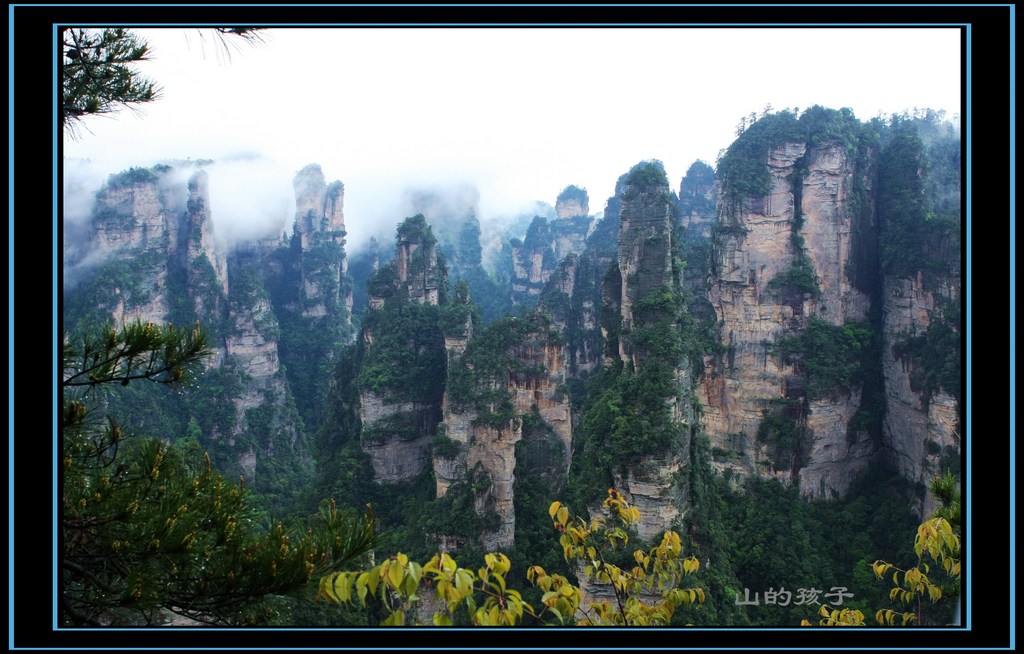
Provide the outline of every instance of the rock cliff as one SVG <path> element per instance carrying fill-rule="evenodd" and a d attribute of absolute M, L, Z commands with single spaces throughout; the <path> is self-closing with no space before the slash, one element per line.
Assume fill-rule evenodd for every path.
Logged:
<path fill-rule="evenodd" d="M 387 483 L 405 481 L 419 474 L 430 461 L 430 441 L 440 420 L 445 364 L 445 338 L 439 323 L 439 303 L 446 301 L 447 273 L 432 231 L 421 214 L 404 221 L 397 230 L 395 259 L 375 273 L 369 284 L 369 312 L 362 327 L 362 339 L 366 353 L 359 385 L 359 396 L 362 448 L 371 456 L 374 480 Z"/>
<path fill-rule="evenodd" d="M 943 466 L 958 458 L 959 280 L 959 146 L 952 135 L 934 136 L 928 147 L 915 132 L 928 126 L 897 123 L 885 136 L 859 126 L 850 113 L 819 109 L 808 110 L 800 119 L 778 114 L 757 125 L 767 129 L 741 135 L 720 164 L 719 216 L 713 231 L 712 277 L 708 295 L 719 322 L 721 353 L 707 357 L 698 395 L 704 408 L 703 424 L 713 446 L 716 469 L 736 474 L 770 476 L 798 485 L 804 496 L 828 498 L 843 494 L 858 473 L 882 446 L 907 478 L 924 486 Z M 926 511 L 935 501 L 922 495 L 921 510 Z M 782 140 L 765 141 L 766 132 Z"/>
<path fill-rule="evenodd" d="M 512 290 L 512 304 L 534 305 L 537 301 L 545 285 L 555 271 L 560 261 L 570 254 L 582 254 L 593 223 L 592 217 L 588 214 L 589 206 L 587 191 L 574 186 L 569 186 L 560 193 L 556 203 L 556 219 L 551 221 L 541 216 L 534 217 L 523 240 L 514 239 L 511 244 L 513 267 Z"/>
<path fill-rule="evenodd" d="M 517 446 L 523 439 L 550 440 L 551 449 L 558 452 L 553 468 L 557 474 L 564 475 L 568 468 L 572 439 L 569 399 L 564 389 L 566 374 L 564 342 L 544 316 L 535 314 L 525 318 L 508 318 L 483 328 L 462 350 L 460 346 L 449 351 L 449 373 L 444 402 L 443 419 L 433 457 L 438 497 L 446 495 L 454 483 L 465 481 L 464 487 L 473 489 L 475 510 L 481 514 L 487 513 L 494 517 L 477 541 L 486 552 L 510 548 L 515 540 L 515 476 L 518 472 Z"/>
<path fill-rule="evenodd" d="M 868 434 L 850 429 L 850 423 L 861 402 L 861 390 L 855 387 L 808 398 L 804 388 L 804 374 L 796 363 L 781 355 L 780 343 L 805 329 L 812 318 L 837 327 L 866 320 L 871 298 L 857 289 L 849 275 L 854 226 L 862 217 L 851 209 L 855 185 L 860 191 L 865 173 L 838 143 L 810 146 L 804 142 L 787 142 L 769 149 L 765 165 L 771 177 L 768 192 L 728 206 L 720 215 L 709 298 L 717 314 L 725 357 L 709 358 L 699 394 L 705 408 L 704 425 L 714 448 L 723 453 L 714 465 L 744 475 L 773 475 L 785 481 L 798 479 L 802 493 L 821 498 L 843 492 L 874 450 Z M 767 417 L 781 417 L 775 407 L 783 406 L 802 434 L 799 457 L 769 451 L 762 423 Z"/>
<path fill-rule="evenodd" d="M 140 319 L 180 325 L 199 321 L 210 336 L 213 355 L 205 361 L 206 371 L 195 393 L 169 399 L 150 398 L 143 389 L 125 399 L 127 412 L 138 410 L 150 421 L 164 425 L 168 435 L 197 433 L 202 447 L 209 449 L 217 466 L 226 472 L 242 474 L 274 504 L 297 492 L 309 475 L 311 454 L 294 399 L 293 387 L 299 380 L 286 378 L 283 363 L 299 360 L 317 346 L 309 339 L 296 348 L 294 335 L 318 315 L 331 314 L 339 323 L 339 335 L 345 331 L 343 226 L 340 183 L 324 188 L 318 167 L 304 171 L 305 183 L 296 183 L 298 212 L 293 250 L 270 234 L 263 240 L 233 244 L 229 250 L 216 236 L 210 198 L 215 189 L 209 172 L 199 164 L 158 165 L 149 169 L 137 168 L 112 176 L 98 194 L 87 234 L 91 258 L 102 261 L 81 272 L 81 282 L 65 288 L 66 320 Z M 314 371 L 306 371 L 308 379 L 326 390 L 326 377 L 316 383 Z M 313 356 L 327 358 L 340 339 Z M 282 338 L 292 347 L 287 353 L 281 351 Z M 275 302 L 275 295 L 291 295 L 287 301 Z M 282 320 L 286 321 L 289 333 L 282 336 Z M 290 484 L 291 490 L 270 492 Z"/>
<path fill-rule="evenodd" d="M 296 203 L 294 230 L 299 239 L 302 283 L 302 315 L 308 318 L 323 318 L 329 316 L 333 321 L 341 320 L 347 328 L 351 324 L 352 292 L 346 278 L 347 262 L 344 251 L 345 227 L 343 209 L 344 187 L 339 180 L 328 185 L 319 165 L 311 164 L 301 170 L 293 181 Z"/>
<path fill-rule="evenodd" d="M 936 507 L 936 500 L 926 489 L 929 480 L 947 470 L 959 473 L 961 446 L 961 266 L 960 151 L 958 134 L 950 127 L 923 122 L 896 124 L 891 140 L 879 155 L 878 213 L 880 230 L 883 315 L 882 368 L 887 401 L 882 437 L 886 451 L 901 473 L 920 488 L 918 512 L 928 516 Z"/>

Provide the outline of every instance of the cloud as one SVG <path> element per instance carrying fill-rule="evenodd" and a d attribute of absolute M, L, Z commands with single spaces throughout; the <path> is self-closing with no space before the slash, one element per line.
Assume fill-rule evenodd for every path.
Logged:
<path fill-rule="evenodd" d="M 292 182 L 296 171 L 290 171 L 281 165 L 262 156 L 253 154 L 246 154 L 219 161 L 205 167 L 209 175 L 210 210 L 216 236 L 230 247 L 240 241 L 260 239 L 291 232 L 295 211 L 295 196 Z"/>
<path fill-rule="evenodd" d="M 103 175 L 168 159 L 209 158 L 212 213 L 218 233 L 229 241 L 289 225 L 294 214 L 293 175 L 308 163 L 320 164 L 327 180 L 344 182 L 349 252 L 356 251 L 373 235 L 390 243 L 396 225 L 409 214 L 403 200 L 407 189 L 473 186 L 479 191 L 478 216 L 482 223 L 529 212 L 534 201 L 552 203 L 566 184 L 587 188 L 592 212 L 601 212 L 619 177 L 639 160 L 663 160 L 673 190 L 694 160 L 715 161 L 716 154 L 731 143 L 738 120 L 770 103 L 776 107 L 850 106 L 860 119 L 922 105 L 958 112 L 960 95 L 960 45 L 958 29 L 595 29 L 267 29 L 267 42 L 257 48 L 242 48 L 227 61 L 216 58 L 185 29 L 140 30 L 153 45 L 153 59 L 139 67 L 163 86 L 164 96 L 134 112 L 88 121 L 79 140 L 65 142 L 65 155 L 94 161 Z M 801 60 L 798 69 L 780 72 L 756 64 L 777 55 Z M 67 219 L 86 213 L 91 198 L 75 189 Z M 259 159 L 236 159 L 244 151 L 260 152 Z"/>

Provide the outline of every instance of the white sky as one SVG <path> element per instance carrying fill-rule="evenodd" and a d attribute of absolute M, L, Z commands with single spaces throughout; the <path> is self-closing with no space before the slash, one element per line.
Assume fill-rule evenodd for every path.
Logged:
<path fill-rule="evenodd" d="M 166 158 L 227 160 L 241 153 L 259 153 L 261 162 L 214 166 L 210 171 L 212 213 L 219 230 L 290 220 L 294 211 L 291 177 L 307 163 L 320 163 L 327 179 L 343 181 L 350 251 L 372 233 L 392 235 L 404 187 L 472 183 L 479 189 L 482 218 L 511 214 L 537 200 L 551 203 L 568 183 L 587 188 L 592 212 L 602 211 L 618 177 L 642 159 L 661 159 L 674 190 L 690 165 L 699 158 L 714 166 L 719 151 L 732 143 L 740 118 L 764 108 L 850 107 L 861 120 L 917 107 L 960 113 L 961 83 L 959 32 L 955 29 L 678 29 L 410 29 L 268 29 L 263 45 L 235 44 L 228 59 L 209 34 L 185 29 L 138 30 L 151 45 L 153 60 L 139 67 L 163 88 L 162 98 L 140 110 L 87 120 L 77 140 L 65 139 L 65 159 L 90 159 L 96 181 L 131 166 L 149 166 Z M 92 192 L 94 181 L 64 188 L 69 196 Z M 68 179 L 80 168 L 68 161 Z"/>

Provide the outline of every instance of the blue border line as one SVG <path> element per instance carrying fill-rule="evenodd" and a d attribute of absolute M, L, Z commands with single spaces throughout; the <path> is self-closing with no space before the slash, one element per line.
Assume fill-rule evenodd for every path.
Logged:
<path fill-rule="evenodd" d="M 10 625 L 9 644 L 13 648 L 14 640 L 14 580 L 15 576 L 14 563 L 14 436 L 14 313 L 13 301 L 14 293 L 14 169 L 14 112 L 14 32 L 13 7 L 9 11 L 8 47 L 9 95 L 9 125 L 8 132 L 9 144 L 8 165 L 9 169 L 8 178 L 9 199 L 8 220 L 8 337 L 9 341 L 8 350 L 9 369 L 8 374 L 8 391 L 9 423 L 8 452 L 9 468 L 8 481 L 9 495 L 8 499 L 9 511 L 9 617 L 8 624 Z M 56 512 L 54 512 L 54 525 L 56 525 Z M 54 291 L 54 303 L 56 306 L 56 295 Z M 53 423 L 56 427 L 56 417 Z"/>
<path fill-rule="evenodd" d="M 58 93 L 60 86 L 59 72 L 61 63 L 55 46 L 53 54 L 53 123 L 58 130 L 53 140 L 53 230 L 53 282 L 53 365 L 56 370 L 60 363 L 59 325 L 62 319 L 58 316 L 58 248 L 57 235 L 60 222 L 58 194 L 62 192 L 58 173 L 59 167 L 59 139 L 61 138 Z M 53 425 L 54 433 L 58 435 L 54 442 L 54 454 L 51 462 L 53 473 L 52 478 L 53 518 L 52 522 L 54 555 L 53 566 L 53 588 L 54 598 L 60 597 L 58 557 L 58 517 L 60 510 L 57 499 L 59 495 L 58 483 L 59 467 L 57 463 L 60 441 L 58 418 L 60 407 L 60 385 L 55 376 L 52 389 L 54 405 Z M 59 608 L 54 600 L 52 618 L 54 629 L 58 627 Z M 59 37 L 59 28 L 53 25 L 53 43 L 57 45 Z M 14 622 L 12 613 L 11 625 L 13 633 Z"/>
<path fill-rule="evenodd" d="M 961 446 L 965 452 L 965 461 L 967 481 L 966 494 L 967 517 L 964 534 L 964 544 L 967 550 L 966 580 L 962 594 L 965 598 L 966 610 L 964 622 L 969 631 L 972 627 L 972 597 L 970 581 L 974 573 L 971 540 L 972 530 L 971 525 L 972 513 L 971 508 L 974 474 L 971 464 L 971 444 L 972 439 L 970 398 L 971 380 L 970 365 L 971 353 L 969 336 L 972 332 L 971 325 L 971 224 L 973 215 L 971 210 L 972 152 L 971 119 L 974 115 L 971 108 L 972 94 L 971 56 L 972 38 L 972 29 L 969 25 L 966 30 L 966 69 L 965 84 L 966 88 L 965 115 L 961 117 L 965 130 L 965 156 L 966 252 L 965 292 L 967 300 L 965 310 L 965 327 L 962 335 L 966 335 L 966 350 L 962 365 L 966 366 L 966 384 L 967 392 L 961 395 L 965 404 L 964 412 L 966 425 L 961 426 L 962 433 Z"/>
<path fill-rule="evenodd" d="M 1010 341 L 1009 346 L 1010 374 L 1010 425 L 1009 436 L 1010 444 L 1009 469 L 1010 489 L 1009 497 L 1010 539 L 1010 553 L 1015 552 L 1015 457 L 1015 375 L 1016 371 L 1015 342 L 1015 300 L 1016 296 L 1015 269 L 1015 165 L 1016 161 L 1015 80 L 1015 5 L 1010 5 L 1010 48 L 1009 67 L 1010 79 L 1009 166 L 1010 270 Z M 1015 616 L 1016 560 L 1012 554 L 1009 563 L 1010 590 L 1009 597 L 1010 616 Z M 971 345 L 968 339 L 967 350 L 967 370 L 968 388 L 970 388 L 971 370 Z M 1015 646 L 1015 620 L 1011 618 L 1009 626 L 1011 647 Z M 970 270 L 970 233 L 968 229 L 968 270 Z M 968 310 L 968 333 L 970 333 L 971 315 Z M 972 514 L 969 510 L 967 523 L 970 528 Z M 968 177 L 968 197 L 970 197 L 970 177 Z M 968 402 L 968 424 L 970 420 L 970 403 Z M 968 160 L 968 174 L 970 174 L 970 160 Z"/>
<path fill-rule="evenodd" d="M 819 28 L 963 28 L 966 23 L 808 23 L 797 25 L 790 23 L 700 23 L 689 22 L 669 23 L 664 22 L 652 23 L 539 23 L 535 22 L 471 23 L 455 23 L 449 22 L 427 23 L 284 23 L 257 22 L 250 25 L 259 28 L 296 28 L 407 28 L 412 27 L 426 29 L 449 28 L 476 28 L 485 27 L 508 28 L 599 28 L 610 29 L 633 28 L 710 28 L 733 29 L 762 28 L 808 29 Z M 171 28 L 209 28 L 217 25 L 144 22 L 130 22 L 130 29 Z M 127 23 L 93 22 L 77 22 L 76 26 L 88 28 L 123 26 Z"/>
<path fill-rule="evenodd" d="M 936 27 L 966 27 L 967 36 L 966 69 L 966 117 L 972 117 L 971 106 L 971 30 L 969 24 L 948 23 L 809 23 L 800 25 L 768 23 L 750 23 L 746 24 L 728 23 L 618 23 L 614 25 L 603 23 L 441 23 L 434 24 L 414 23 L 340 23 L 336 24 L 316 23 L 307 26 L 324 27 L 419 27 L 426 29 L 446 27 L 571 27 L 619 28 L 628 27 L 695 28 L 710 27 L 733 28 L 763 27 L 796 29 L 822 27 L 847 27 L 851 28 L 868 27 Z M 1013 512 L 1015 505 L 1013 494 L 1015 487 L 1015 479 L 1012 466 L 1014 450 L 1014 445 L 1012 437 L 1015 417 L 1014 399 L 1015 349 L 1014 329 L 1015 325 L 1015 308 L 1014 301 L 1015 281 L 1014 239 L 1015 193 L 1013 183 L 1015 171 L 1015 121 L 1013 112 L 1015 107 L 1015 90 L 1013 84 L 1015 72 L 1014 58 L 1015 48 L 1015 28 L 1013 20 L 1015 15 L 1015 5 L 1009 5 L 1011 14 L 1010 33 L 1010 80 L 1011 84 L 1010 103 L 1011 114 L 1010 123 L 1010 215 L 1011 219 L 1010 232 L 1011 240 L 1010 263 L 1011 280 L 1010 317 L 1010 352 L 1011 368 L 1010 385 L 1011 393 L 1010 412 L 1011 434 L 1010 506 L 1011 510 L 1011 525 L 1015 525 Z M 13 221 L 9 221 L 9 296 L 10 302 L 9 325 L 9 350 L 11 365 L 9 371 L 10 433 L 13 434 Z M 966 256 L 967 270 L 971 270 L 971 147 L 971 122 L 967 119 L 965 127 L 967 140 L 966 166 L 967 220 L 967 252 Z M 562 6 L 585 7 L 589 6 L 626 7 L 644 6 L 651 7 L 675 6 L 679 7 L 722 6 L 745 7 L 765 5 L 741 4 L 727 5 L 537 5 L 428 5 L 437 7 L 452 6 L 523 7 Z M 58 276 L 57 243 L 56 239 L 59 213 L 55 203 L 53 214 L 54 235 L 53 250 L 53 301 L 55 318 L 57 310 L 57 280 Z M 9 519 L 10 529 L 13 536 L 13 492 L 14 486 L 13 473 L 13 440 L 9 440 L 9 509 Z M 58 142 L 60 130 L 53 142 L 54 172 L 53 190 L 55 200 L 61 191 L 58 175 Z M 426 5 L 401 4 L 389 5 L 279 5 L 263 5 L 263 6 L 336 7 L 417 7 Z M 971 334 L 971 293 L 970 274 L 966 278 L 967 292 L 967 306 L 966 333 Z M 9 200 L 9 215 L 13 216 L 13 147 L 9 153 L 9 182 L 11 190 L 11 196 Z M 968 545 L 968 560 L 971 555 L 971 493 L 968 493 L 967 501 L 968 511 L 966 541 Z M 966 587 L 966 626 L 969 631 L 971 627 L 971 602 L 970 573 Z M 971 345 L 968 339 L 966 350 L 967 364 L 966 374 L 968 390 L 971 386 Z M 13 648 L 13 582 L 9 590 L 9 614 L 11 627 L 10 642 Z M 11 93 L 9 127 L 9 137 L 12 144 L 14 139 L 13 124 L 13 81 L 11 81 Z M 132 26 L 145 27 L 182 27 L 181 23 L 139 23 Z M 55 365 L 59 354 L 58 327 L 55 319 L 53 327 L 54 337 L 54 359 Z M 970 435 L 971 416 L 970 392 L 966 400 L 966 415 L 967 427 L 965 434 Z M 251 629 L 251 631 L 316 631 L 320 629 L 284 628 L 269 628 L 265 629 Z M 459 651 L 472 648 L 446 647 L 444 648 L 407 648 L 422 651 Z M 888 7 L 901 5 L 861 4 L 863 5 L 773 5 L 777 6 L 856 6 L 861 7 L 884 6 Z M 13 7 L 27 5 L 9 5 L 9 32 L 10 42 L 13 43 Z M 284 23 L 267 23 L 260 26 L 273 27 L 302 27 L 308 24 Z M 55 502 L 57 495 L 57 457 L 53 459 L 53 487 Z M 151 6 L 161 7 L 217 6 L 230 7 L 236 5 L 211 5 L 160 4 Z M 966 464 L 970 472 L 971 458 L 970 438 L 965 438 Z M 59 81 L 57 74 L 59 61 L 55 51 L 54 58 L 54 84 L 55 94 Z M 1015 584 L 1015 559 L 1011 556 L 1010 565 L 1011 590 Z M 13 44 L 9 48 L 9 60 L 10 79 L 13 80 Z M 58 573 L 56 557 L 54 563 L 54 593 L 59 592 L 57 579 Z M 57 546 L 57 520 L 55 503 L 54 520 L 54 552 Z M 54 124 L 59 126 L 59 118 L 56 100 L 53 105 Z M 227 650 L 247 650 L 260 651 L 273 648 L 247 648 L 217 648 Z M 73 5 L 79 7 L 99 7 L 122 6 L 109 4 Z M 1011 619 L 1010 624 L 1010 643 L 1014 644 L 1015 626 Z M 12 581 L 14 572 L 12 548 L 9 561 L 9 568 Z M 58 610 L 55 603 L 53 609 L 53 621 L 56 629 L 58 620 Z M 720 631 L 715 628 L 690 628 L 686 631 Z M 297 647 L 289 649 L 304 650 L 320 650 L 333 648 L 312 647 L 308 648 Z M 492 628 L 472 628 L 459 630 L 476 631 L 496 631 Z M 1011 527 L 1010 539 L 1011 553 L 1015 544 L 1015 535 Z M 1011 617 L 1015 608 L 1015 598 L 1011 592 L 1010 603 Z M 743 651 L 750 648 L 734 647 L 717 648 L 715 649 Z M 654 651 L 672 648 L 633 648 L 639 651 Z M 53 422 L 54 434 L 58 434 L 57 415 L 55 411 Z M 60 386 L 54 381 L 54 390 L 55 406 Z M 522 648 L 508 648 L 492 647 L 491 649 L 503 651 L 512 651 Z M 138 648 L 81 648 L 85 649 L 99 649 L 134 650 Z M 342 628 L 330 631 L 365 631 L 365 628 L 351 630 Z M 799 631 L 799 628 L 771 629 L 781 631 Z M 781 649 L 802 650 L 816 648 L 787 647 Z M 900 648 L 913 650 L 920 649 L 936 650 L 946 648 Z M 944 631 L 944 629 L 917 629 L 921 631 Z M 840 651 L 853 650 L 858 648 L 832 648 Z M 606 648 L 584 648 L 590 651 L 601 650 Z M 162 631 L 161 629 L 144 629 L 149 632 Z M 156 650 L 163 650 L 175 648 L 146 648 Z M 973 474 L 969 474 L 969 485 L 973 480 Z M 55 42 L 57 33 L 57 25 L 54 25 Z M 562 649 L 574 650 L 583 648 L 563 648 Z M 752 627 L 752 629 L 760 631 L 765 629 Z M 927 5 L 902 5 L 920 7 Z M 217 628 L 203 630 L 219 631 Z M 990 6 L 1008 6 L 1006 5 L 986 5 Z M 623 631 L 615 628 L 611 631 Z M 55 440 L 55 447 L 60 441 Z"/>

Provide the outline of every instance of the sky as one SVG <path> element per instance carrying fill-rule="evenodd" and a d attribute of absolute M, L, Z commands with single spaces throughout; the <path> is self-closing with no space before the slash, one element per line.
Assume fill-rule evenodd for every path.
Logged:
<path fill-rule="evenodd" d="M 258 45 L 229 40 L 227 50 L 208 30 L 137 29 L 151 47 L 151 59 L 138 69 L 160 85 L 162 97 L 135 110 L 85 120 L 75 139 L 65 137 L 65 195 L 68 219 L 86 214 L 99 184 L 111 173 L 168 160 L 210 159 L 211 212 L 219 235 L 233 239 L 287 227 L 295 212 L 292 178 L 306 164 L 319 163 L 328 181 L 341 180 L 345 186 L 344 206 L 350 253 L 373 234 L 390 238 L 403 210 L 402 198 L 408 189 L 477 187 L 482 221 L 514 216 L 540 201 L 553 204 L 562 188 L 572 183 L 589 191 L 591 213 L 602 211 L 618 177 L 642 160 L 662 160 L 674 190 L 691 164 L 700 159 L 712 165 L 735 138 L 741 118 L 767 108 L 850 107 L 860 120 L 926 107 L 959 117 L 961 97 L 960 35 L 958 29 L 726 28 L 449 28 L 269 28 Z"/>

